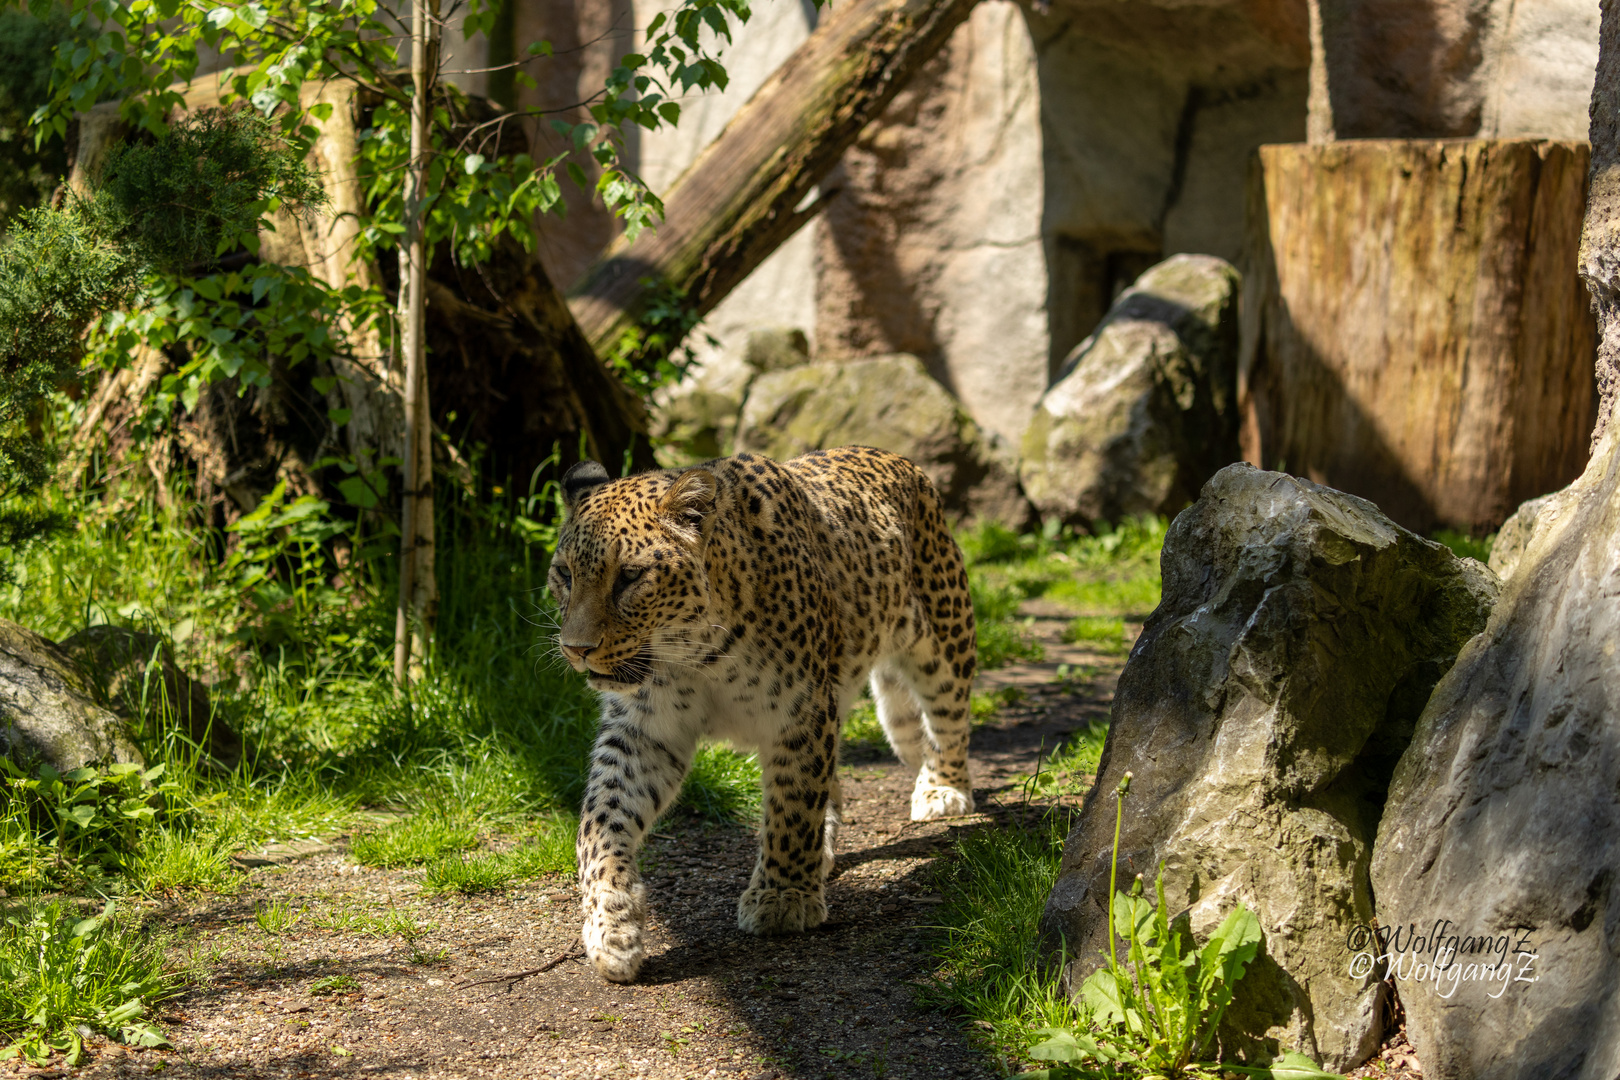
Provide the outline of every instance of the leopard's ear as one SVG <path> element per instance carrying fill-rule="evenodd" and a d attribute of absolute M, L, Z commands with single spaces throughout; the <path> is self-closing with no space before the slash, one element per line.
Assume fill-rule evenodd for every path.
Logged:
<path fill-rule="evenodd" d="M 660 507 L 661 514 L 682 528 L 702 531 L 705 521 L 713 511 L 718 488 L 718 480 L 714 473 L 705 468 L 693 468 L 682 472 L 664 495 Z"/>
<path fill-rule="evenodd" d="M 600 463 L 590 460 L 583 460 L 570 467 L 562 478 L 561 484 L 565 507 L 570 513 L 574 511 L 579 500 L 592 489 L 609 481 L 609 475 Z"/>

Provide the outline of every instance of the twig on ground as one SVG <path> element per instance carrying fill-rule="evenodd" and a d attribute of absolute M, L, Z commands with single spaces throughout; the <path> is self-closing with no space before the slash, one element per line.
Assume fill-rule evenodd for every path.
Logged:
<path fill-rule="evenodd" d="M 571 947 L 540 966 L 522 971 L 492 977 L 458 985 L 453 989 L 464 990 L 476 986 L 501 982 L 513 983 L 549 971 L 566 961 L 583 955 L 583 943 L 577 940 Z"/>

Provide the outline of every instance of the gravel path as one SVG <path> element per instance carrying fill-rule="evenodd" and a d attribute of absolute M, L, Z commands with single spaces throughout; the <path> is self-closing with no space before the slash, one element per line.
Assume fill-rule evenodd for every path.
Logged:
<path fill-rule="evenodd" d="M 971 766 L 981 814 L 940 822 L 908 821 L 911 774 L 888 754 L 852 752 L 841 770 L 847 813 L 835 874 L 828 884 L 829 923 L 800 938 L 760 940 L 735 929 L 735 901 L 753 865 L 753 830 L 681 817 L 661 822 L 643 860 L 651 910 L 642 980 L 630 987 L 605 984 L 579 954 L 578 897 L 567 878 L 540 879 L 485 898 L 423 896 L 419 871 L 382 871 L 354 865 L 342 839 L 292 852 L 249 872 L 245 888 L 234 897 L 189 897 L 152 905 L 155 923 L 175 928 L 199 975 L 194 984 L 159 1015 L 173 1049 L 138 1051 L 92 1039 L 90 1063 L 78 1070 L 0 1065 L 0 1075 L 109 1077 L 159 1074 L 183 1078 L 498 1077 L 527 1078 L 873 1078 L 996 1077 L 1004 1068 L 973 1042 L 962 1018 L 920 1008 L 912 985 L 932 972 L 927 941 L 940 898 L 932 887 L 932 865 L 963 832 L 998 826 L 1032 811 L 1023 798 L 1039 754 L 1106 715 L 1124 658 L 1060 644 L 1061 618 L 1038 618 L 1035 629 L 1048 647 L 1047 661 L 986 673 L 980 690 L 1018 686 L 1026 695 L 975 732 Z M 281 935 L 264 933 L 254 912 L 271 903 L 287 903 L 299 918 Z M 415 924 L 418 935 L 389 934 L 378 919 Z M 1060 663 L 1084 674 L 1056 682 Z"/>

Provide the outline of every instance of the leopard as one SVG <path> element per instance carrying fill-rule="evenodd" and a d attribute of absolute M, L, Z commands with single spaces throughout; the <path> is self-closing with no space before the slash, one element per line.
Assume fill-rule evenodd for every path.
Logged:
<path fill-rule="evenodd" d="M 634 982 L 643 966 L 648 902 L 636 860 L 655 821 L 673 805 L 702 739 L 756 751 L 763 780 L 758 857 L 736 909 L 739 930 L 765 937 L 812 931 L 829 917 L 825 894 L 843 811 L 838 771 L 841 726 L 863 686 L 869 684 L 881 728 L 899 760 L 918 771 L 909 801 L 913 821 L 969 814 L 976 807 L 968 769 L 971 697 L 977 661 L 975 622 L 965 561 L 933 484 L 919 467 L 898 454 L 866 446 L 844 446 L 779 461 L 752 453 L 614 478 L 594 460 L 575 463 L 560 480 L 563 516 L 546 582 L 557 608 L 559 653 L 599 696 L 600 716 L 585 784 L 576 848 L 584 953 L 608 982 Z"/>

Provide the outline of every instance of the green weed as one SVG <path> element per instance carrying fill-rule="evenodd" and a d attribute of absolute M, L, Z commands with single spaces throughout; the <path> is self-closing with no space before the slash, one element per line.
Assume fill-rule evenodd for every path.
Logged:
<path fill-rule="evenodd" d="M 1186 913 L 1169 919 L 1161 864 L 1155 885 L 1156 903 L 1145 898 L 1139 873 L 1129 893 L 1115 890 L 1122 809 L 1132 777 L 1127 771 L 1116 789 L 1116 820 L 1109 885 L 1107 962 L 1084 981 L 1080 994 L 1086 1013 L 1086 1024 L 1048 1025 L 1034 1032 L 1047 1038 L 1027 1050 L 1030 1058 L 1057 1063 L 1051 1068 L 1024 1074 L 1029 1080 L 1122 1080 L 1127 1077 L 1214 1078 L 1228 1072 L 1300 1080 L 1333 1078 L 1301 1053 L 1286 1053 L 1264 1067 L 1219 1063 L 1211 1057 L 1216 1032 L 1233 995 L 1233 989 L 1261 948 L 1262 935 L 1257 918 L 1241 903 L 1237 904 L 1201 948 L 1195 946 Z"/>
<path fill-rule="evenodd" d="M 255 911 L 255 921 L 262 931 L 269 935 L 276 936 L 287 933 L 300 921 L 303 912 L 295 910 L 289 900 L 278 899 L 256 906 Z"/>
<path fill-rule="evenodd" d="M 149 1018 L 152 1005 L 177 993 L 180 979 L 167 968 L 164 939 L 143 928 L 135 917 L 119 910 L 110 900 L 97 915 L 81 919 L 64 901 L 29 902 L 6 910 L 0 928 L 0 1029 L 13 1040 L 2 1056 L 21 1056 L 40 1064 L 56 1050 L 64 1053 L 70 1065 L 78 1065 L 83 1055 L 81 1026 L 108 1034 L 116 1040 L 143 1046 L 167 1045 Z"/>
<path fill-rule="evenodd" d="M 317 996 L 326 996 L 356 992 L 361 988 L 358 980 L 351 975 L 340 975 L 325 976 L 313 982 L 309 988 L 309 994 Z"/>
<path fill-rule="evenodd" d="M 1094 779 L 1108 732 L 1107 721 L 1096 721 L 1086 731 L 1073 734 L 1043 760 L 1025 786 L 1025 799 L 1083 795 Z"/>
<path fill-rule="evenodd" d="M 388 937 L 399 936 L 409 943 L 438 928 L 436 923 L 420 922 L 408 914 L 392 906 L 377 913 L 371 912 L 351 901 L 313 915 L 312 924 L 318 928 L 364 934 L 375 937 Z"/>

